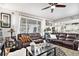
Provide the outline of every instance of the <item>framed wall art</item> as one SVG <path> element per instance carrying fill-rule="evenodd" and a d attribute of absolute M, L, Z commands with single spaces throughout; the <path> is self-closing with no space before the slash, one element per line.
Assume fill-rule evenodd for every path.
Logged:
<path fill-rule="evenodd" d="M 45 21 L 46 23 L 45 22 L 46 26 L 52 26 L 52 22 L 51 22 L 48 20 Z"/>
<path fill-rule="evenodd" d="M 4 28 L 10 28 L 11 26 L 11 15 L 6 13 L 1 13 L 1 27 Z"/>

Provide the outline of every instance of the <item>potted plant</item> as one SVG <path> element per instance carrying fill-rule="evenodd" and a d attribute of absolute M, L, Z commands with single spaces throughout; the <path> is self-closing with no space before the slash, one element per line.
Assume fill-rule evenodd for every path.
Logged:
<path fill-rule="evenodd" d="M 50 27 L 46 27 L 48 28 L 44 29 L 44 32 L 50 33 L 48 32 L 52 30 L 51 29 Z"/>
<path fill-rule="evenodd" d="M 50 34 L 51 28 L 50 27 L 46 27 L 48 28 L 44 29 L 44 38 L 50 37 L 49 36 L 49 32 Z"/>

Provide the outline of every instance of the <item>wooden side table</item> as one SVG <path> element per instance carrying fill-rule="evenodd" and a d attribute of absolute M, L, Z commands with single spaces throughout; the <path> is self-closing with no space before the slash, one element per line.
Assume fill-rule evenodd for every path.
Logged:
<path fill-rule="evenodd" d="M 7 56 L 8 54 L 8 52 L 9 54 L 11 49 L 16 47 L 14 41 L 7 41 L 5 42 L 4 51 L 4 55 Z"/>
<path fill-rule="evenodd" d="M 10 50 L 10 48 L 5 48 L 5 56 L 7 56 L 9 54 Z"/>

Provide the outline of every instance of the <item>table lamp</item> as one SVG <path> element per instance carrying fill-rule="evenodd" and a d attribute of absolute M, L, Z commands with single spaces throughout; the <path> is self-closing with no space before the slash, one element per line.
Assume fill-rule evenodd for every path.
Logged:
<path fill-rule="evenodd" d="M 12 33 L 11 34 L 11 39 L 13 35 L 13 31 L 14 33 L 15 31 L 12 27 L 8 32 Z"/>

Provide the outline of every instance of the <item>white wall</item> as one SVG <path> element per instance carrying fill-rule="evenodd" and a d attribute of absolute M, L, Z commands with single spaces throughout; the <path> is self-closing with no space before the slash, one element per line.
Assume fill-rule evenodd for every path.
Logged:
<path fill-rule="evenodd" d="M 11 27 L 15 29 L 15 34 L 13 35 L 18 35 L 16 34 L 20 33 L 20 22 L 21 14 L 24 16 L 28 18 L 30 17 L 27 17 L 27 14 L 25 14 L 23 15 L 22 13 L 15 11 L 11 10 L 7 9 L 9 10 L 2 8 L 0 8 L 0 13 L 3 12 L 3 13 L 7 13 L 11 14 Z M 47 19 L 43 18 L 40 18 L 40 17 L 36 20 L 40 19 L 41 21 L 41 35 L 45 34 L 44 33 L 45 25 L 45 20 Z M 7 32 L 10 28 L 2 28 L 3 30 L 3 35 L 4 37 L 9 36 L 11 35 L 9 34 L 11 33 Z M 33 17 L 34 17 L 36 16 L 31 16 Z M 32 15 L 28 15 L 29 16 L 30 16 Z M 0 18 L 0 20 L 1 20 L 1 19 Z"/>
<path fill-rule="evenodd" d="M 44 29 L 46 28 L 45 22 L 45 18 L 43 21 L 42 19 L 41 26 L 41 34 L 43 37 L 44 33 Z"/>
<path fill-rule="evenodd" d="M 70 30 L 68 32 L 79 33 L 79 32 L 78 28 L 79 30 L 79 25 L 72 25 L 72 23 L 77 23 L 75 22 L 79 23 L 79 15 L 74 16 L 68 17 L 61 19 L 60 18 L 57 22 L 55 21 L 54 25 L 55 23 L 54 27 L 55 26 L 57 32 L 67 32 L 66 30 Z M 64 27 L 62 30 L 62 26 L 63 27 L 66 26 L 66 29 Z M 71 25 L 66 25 L 66 24 L 70 24 Z"/>
<path fill-rule="evenodd" d="M 3 34 L 5 36 L 10 36 L 10 33 L 7 31 L 11 28 L 2 28 Z M 4 13 L 8 13 L 12 15 L 11 13 L 12 12 L 5 9 L 1 8 L 0 9 L 0 13 Z M 1 14 L 0 15 L 1 17 Z M 1 21 L 1 18 L 0 19 Z M 11 19 L 12 19 L 12 18 L 11 17 Z M 11 23 L 12 23 L 12 22 L 11 21 Z"/>

